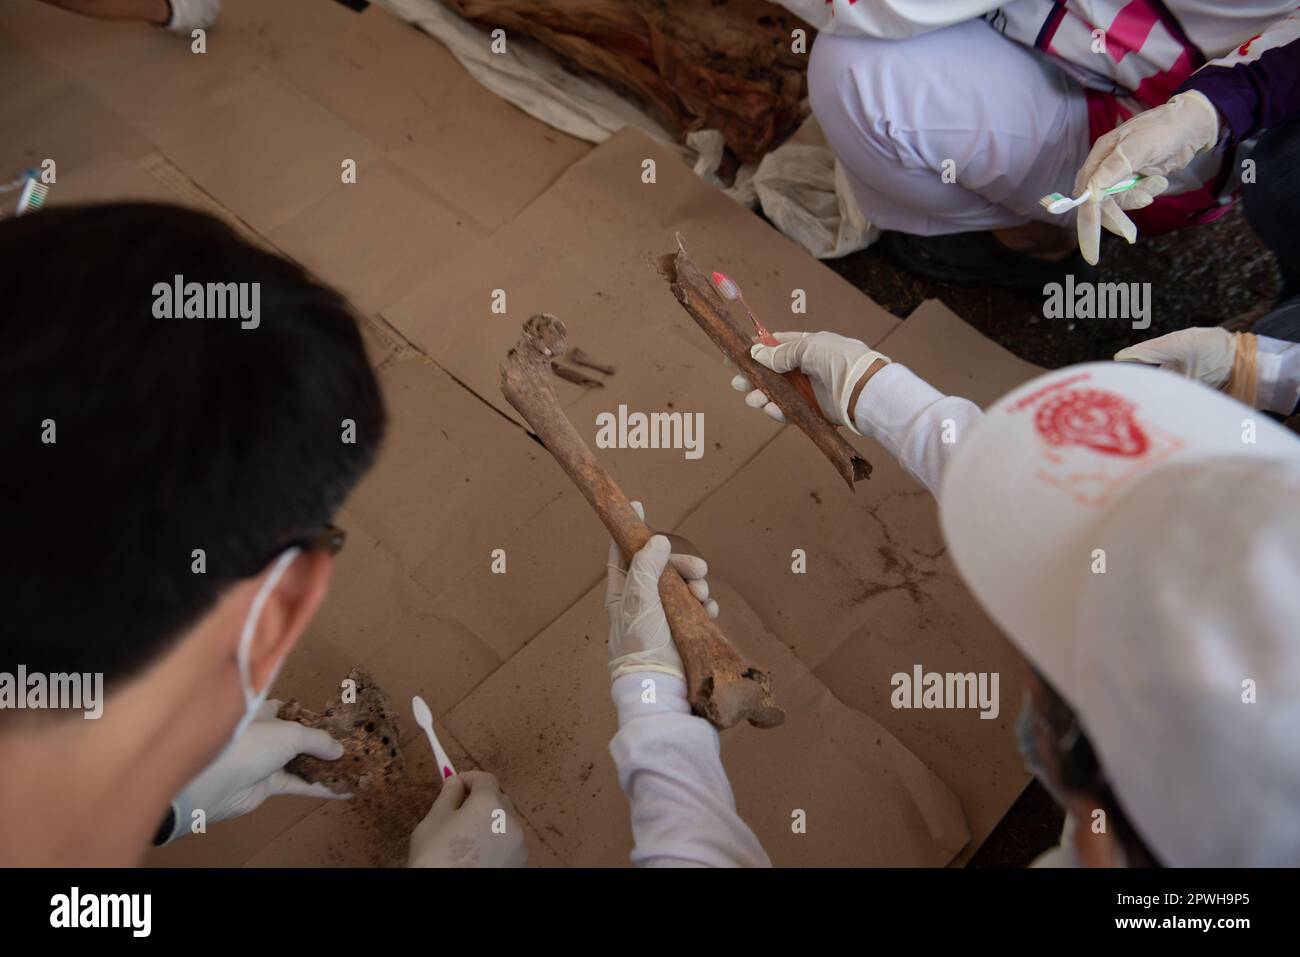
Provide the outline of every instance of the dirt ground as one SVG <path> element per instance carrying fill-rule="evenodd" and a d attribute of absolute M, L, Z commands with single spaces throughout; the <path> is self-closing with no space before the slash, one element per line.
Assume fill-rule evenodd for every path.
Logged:
<path fill-rule="evenodd" d="M 1274 258 L 1251 231 L 1239 207 L 1213 224 L 1130 244 L 1104 233 L 1101 255 L 1101 282 L 1151 282 L 1151 328 L 1136 332 L 1128 320 L 1049 320 L 1043 316 L 1043 296 L 984 286 L 957 286 L 932 282 L 914 275 L 895 262 L 882 243 L 826 264 L 893 314 L 905 317 L 926 298 L 938 298 L 978 330 L 1023 359 L 1050 368 L 1109 357 L 1126 345 L 1185 327 L 1217 325 L 1275 299 L 1280 282 Z M 969 863 L 970 867 L 1021 867 L 1058 842 L 1064 814 L 1041 785 L 1032 781 Z"/>
<path fill-rule="evenodd" d="M 978 330 L 1022 358 L 1049 368 L 1111 357 L 1120 348 L 1140 340 L 1190 326 L 1217 325 L 1275 298 L 1280 282 L 1273 257 L 1254 235 L 1238 207 L 1215 223 L 1129 244 L 1107 233 L 1102 236 L 1101 282 L 1151 282 L 1152 328 L 1135 332 L 1127 319 L 1061 321 L 1043 318 L 1043 295 L 981 286 L 958 286 L 934 283 L 913 275 L 893 260 L 882 243 L 826 264 L 895 315 L 906 316 L 926 298 L 937 298 Z"/>

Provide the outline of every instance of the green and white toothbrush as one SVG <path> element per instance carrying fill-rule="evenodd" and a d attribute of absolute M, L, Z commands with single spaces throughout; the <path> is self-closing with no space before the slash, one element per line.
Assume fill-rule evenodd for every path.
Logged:
<path fill-rule="evenodd" d="M 1062 214 L 1088 201 L 1091 197 L 1091 190 L 1085 190 L 1078 198 L 1071 198 L 1058 192 L 1049 194 L 1040 198 L 1040 204 L 1052 214 Z M 1122 180 L 1110 187 L 1103 190 L 1104 194 L 1111 195 L 1127 191 L 1135 187 L 1144 177 L 1137 175 Z"/>

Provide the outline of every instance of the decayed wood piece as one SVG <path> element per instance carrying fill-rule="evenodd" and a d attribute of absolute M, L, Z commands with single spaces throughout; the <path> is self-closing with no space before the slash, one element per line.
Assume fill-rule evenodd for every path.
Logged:
<path fill-rule="evenodd" d="M 562 322 L 550 314 L 530 317 L 516 346 L 509 352 L 502 368 L 502 391 L 508 402 L 520 413 L 599 516 L 626 558 L 638 552 L 655 533 L 634 512 L 628 499 L 602 467 L 559 405 L 551 373 L 551 359 L 565 351 L 566 330 Z M 659 592 L 672 634 L 686 671 L 689 701 L 694 712 L 723 729 L 744 720 L 763 728 L 779 725 L 785 714 L 774 702 L 769 675 L 745 661 L 706 612 L 670 563 L 660 578 Z"/>
<path fill-rule="evenodd" d="M 708 275 L 700 270 L 685 248 L 682 236 L 677 234 L 678 250 L 657 259 L 658 270 L 667 279 L 674 294 L 685 310 L 750 382 L 763 391 L 781 410 L 787 421 L 803 430 L 834 465 L 852 490 L 855 482 L 870 477 L 871 466 L 801 394 L 789 380 L 753 360 L 749 350 L 755 340 L 736 326 L 724 301 L 714 287 Z"/>
<path fill-rule="evenodd" d="M 757 161 L 796 127 L 802 118 L 800 103 L 806 96 L 807 55 L 792 51 L 792 30 L 804 29 L 810 50 L 815 32 L 808 24 L 767 0 L 731 0 L 727 3 L 703 3 L 698 0 L 548 0 L 447 0 L 449 6 L 471 20 L 533 38 L 586 70 L 608 80 L 643 103 L 679 139 L 693 129 L 717 128 L 742 162 Z"/>

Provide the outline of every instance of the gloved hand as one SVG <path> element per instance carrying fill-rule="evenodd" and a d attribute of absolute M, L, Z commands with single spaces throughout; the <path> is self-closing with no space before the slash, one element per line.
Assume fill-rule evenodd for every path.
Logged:
<path fill-rule="evenodd" d="M 221 0 L 170 0 L 172 11 L 172 18 L 163 28 L 174 33 L 188 35 L 196 28 L 208 28 L 215 22 L 221 10 Z"/>
<path fill-rule="evenodd" d="M 1288 395 L 1285 389 L 1278 393 L 1271 384 L 1261 389 L 1261 377 L 1272 383 L 1277 378 L 1276 349 L 1263 350 L 1270 354 L 1272 373 L 1261 373 L 1260 338 L 1249 332 L 1234 333 L 1218 327 L 1183 329 L 1122 350 L 1114 357 L 1120 361 L 1138 361 L 1156 365 L 1198 380 L 1254 408 L 1289 413 L 1294 407 L 1294 395 Z"/>
<path fill-rule="evenodd" d="M 1078 208 L 1077 229 L 1081 254 L 1089 264 L 1098 263 L 1101 226 L 1133 243 L 1136 238 L 1136 227 L 1122 210 L 1144 208 L 1168 187 L 1167 174 L 1186 168 L 1196 154 L 1213 148 L 1219 137 L 1219 113 L 1210 101 L 1196 90 L 1176 95 L 1165 103 L 1137 115 L 1098 139 L 1077 175 L 1074 190 L 1075 198 L 1090 188 L 1091 198 Z M 1101 191 L 1136 174 L 1146 177 L 1130 190 L 1108 196 Z"/>
<path fill-rule="evenodd" d="M 1184 329 L 1145 341 L 1118 351 L 1114 357 L 1117 361 L 1137 362 L 1154 365 L 1198 380 L 1215 389 L 1223 389 L 1232 374 L 1238 339 L 1230 332 L 1220 327 L 1197 328 Z"/>
<path fill-rule="evenodd" d="M 846 426 L 859 435 L 850 405 L 856 387 L 874 362 L 889 363 L 889 359 L 860 341 L 830 332 L 776 332 L 777 346 L 759 344 L 751 346 L 751 357 L 779 374 L 799 369 L 810 379 L 823 416 L 833 424 Z M 746 377 L 738 375 L 731 380 L 733 389 L 747 392 L 746 405 L 761 409 L 774 420 L 785 423 L 782 412 L 761 390 L 755 389 Z"/>
<path fill-rule="evenodd" d="M 347 799 L 352 795 L 335 793 L 321 783 L 310 783 L 285 771 L 284 766 L 300 753 L 324 760 L 336 760 L 344 754 L 343 746 L 325 731 L 308 728 L 297 722 L 279 720 L 275 716 L 282 702 L 267 700 L 243 734 L 211 765 L 197 776 L 174 801 L 175 826 L 169 841 L 188 832 L 192 822 L 192 812 L 199 809 L 205 812 L 207 825 L 251 812 L 272 795 L 294 795 L 336 800 Z"/>
<path fill-rule="evenodd" d="M 431 809 L 410 836 L 408 867 L 524 867 L 527 862 L 527 851 L 524 840 L 524 826 L 509 798 L 501 792 L 497 778 L 488 772 L 473 770 L 447 778 Z"/>
<path fill-rule="evenodd" d="M 670 561 L 712 619 L 718 616 L 718 604 L 710 598 L 706 578 L 708 567 L 703 559 L 683 551 L 674 554 L 669 536 L 656 535 L 626 564 L 617 544 L 611 541 L 607 562 L 607 586 L 605 603 L 610 623 L 609 650 L 611 681 L 629 673 L 658 672 L 685 678 L 683 665 L 674 643 L 658 592 L 658 580 Z M 641 502 L 631 502 L 643 521 L 645 517 Z"/>

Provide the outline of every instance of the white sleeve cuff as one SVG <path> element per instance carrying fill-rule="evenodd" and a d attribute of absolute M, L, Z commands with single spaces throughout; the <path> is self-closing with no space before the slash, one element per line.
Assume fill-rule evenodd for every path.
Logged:
<path fill-rule="evenodd" d="M 1300 344 L 1260 335 L 1257 339 L 1256 365 L 1257 381 L 1256 401 L 1260 409 L 1288 415 L 1295 411 L 1300 401 Z"/>
<path fill-rule="evenodd" d="M 612 683 L 611 692 L 621 728 L 633 719 L 650 715 L 668 713 L 690 714 L 685 681 L 677 677 L 658 672 L 638 672 L 619 677 Z"/>
<path fill-rule="evenodd" d="M 891 362 L 875 374 L 864 387 L 853 412 L 860 433 L 878 441 L 910 475 L 936 495 L 944 467 L 957 445 L 982 418 L 982 410 L 968 400 L 954 396 L 947 396 L 897 362 Z"/>

